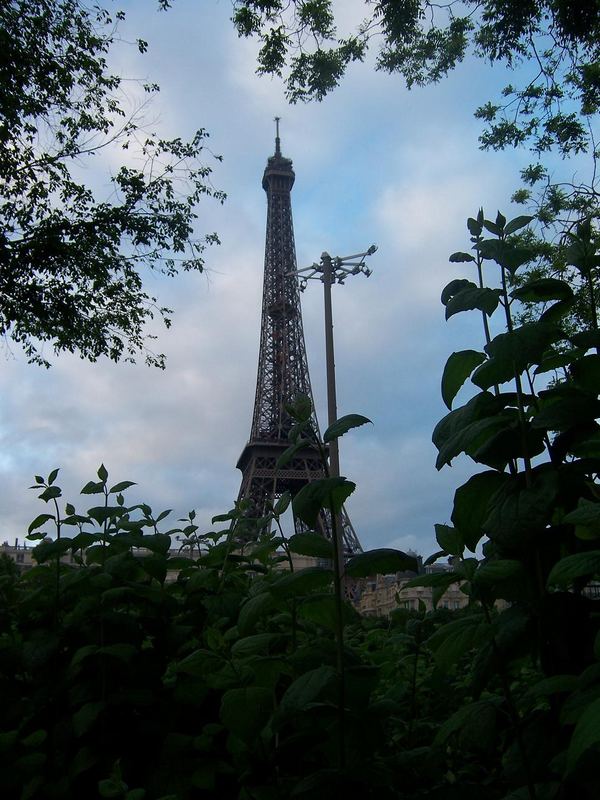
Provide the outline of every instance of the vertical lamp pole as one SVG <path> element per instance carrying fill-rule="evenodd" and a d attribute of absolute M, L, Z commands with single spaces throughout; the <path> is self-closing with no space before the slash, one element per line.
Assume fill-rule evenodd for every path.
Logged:
<path fill-rule="evenodd" d="M 319 264 L 314 263 L 309 267 L 299 270 L 295 273 L 300 279 L 300 290 L 304 291 L 310 279 L 322 280 L 324 291 L 325 344 L 326 360 L 328 418 L 328 427 L 337 421 L 337 407 L 335 373 L 332 303 L 331 287 L 335 283 L 343 284 L 348 276 L 361 273 L 368 277 L 372 271 L 365 266 L 365 257 L 372 255 L 378 248 L 373 244 L 367 251 L 349 256 L 332 258 L 327 252 L 322 253 Z M 339 512 L 335 517 L 335 545 L 338 555 L 337 561 L 338 579 L 343 582 L 344 572 L 344 557 L 342 516 Z M 338 440 L 334 438 L 329 444 L 329 472 L 331 477 L 340 477 Z"/>

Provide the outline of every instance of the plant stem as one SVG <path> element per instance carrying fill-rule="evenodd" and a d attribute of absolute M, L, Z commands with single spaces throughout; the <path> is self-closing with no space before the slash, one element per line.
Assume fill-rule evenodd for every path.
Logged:
<path fill-rule="evenodd" d="M 519 423 L 521 435 L 522 448 L 525 471 L 525 478 L 527 487 L 530 488 L 532 484 L 532 468 L 527 439 L 527 435 L 524 403 L 521 377 L 513 361 Z M 508 294 L 506 272 L 506 268 L 500 264 L 501 273 L 503 304 L 505 311 L 507 330 L 511 335 L 514 331 L 514 328 L 510 311 L 510 300 Z"/>
<path fill-rule="evenodd" d="M 338 521 L 333 509 L 333 499 L 330 494 L 331 519 L 334 560 L 334 583 L 336 636 L 336 661 L 338 676 L 338 743 L 339 751 L 338 760 L 340 769 L 344 769 L 346 764 L 345 743 L 345 683 L 344 660 L 344 631 L 342 586 L 340 566 L 341 553 L 338 545 L 337 528 Z"/>

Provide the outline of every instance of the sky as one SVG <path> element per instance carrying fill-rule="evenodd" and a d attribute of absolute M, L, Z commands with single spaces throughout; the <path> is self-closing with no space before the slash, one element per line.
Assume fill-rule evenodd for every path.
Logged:
<path fill-rule="evenodd" d="M 258 355 L 266 207 L 261 181 L 266 160 L 274 151 L 274 116 L 280 116 L 282 153 L 293 160 L 296 177 L 292 198 L 298 267 L 310 265 L 325 251 L 340 256 L 379 246 L 369 261 L 372 277 L 356 276 L 333 290 L 338 414 L 361 413 L 373 421 L 340 440 L 341 472 L 358 485 L 346 506 L 363 548 L 395 547 L 427 556 L 436 549 L 434 523 L 449 523 L 454 492 L 473 471 L 473 465 L 460 459 L 437 473 L 431 432 L 446 410 L 439 393 L 443 366 L 452 351 L 483 346 L 480 318 L 462 314 L 445 323 L 439 293 L 451 278 L 469 276 L 468 265 L 447 263 L 450 252 L 469 248 L 466 220 L 482 205 L 490 217 L 500 208 L 508 218 L 524 212 L 509 202 L 520 168 L 531 160 L 525 152 L 483 153 L 477 148 L 480 124 L 471 113 L 509 79 L 506 73 L 470 60 L 437 86 L 407 91 L 399 77 L 377 73 L 367 65 L 354 65 L 340 87 L 320 104 L 288 106 L 281 81 L 255 75 L 257 42 L 237 39 L 228 0 L 177 0 L 169 13 L 158 13 L 152 0 L 120 3 L 128 11 L 122 39 L 144 38 L 150 45 L 146 56 L 124 42 L 113 56 L 113 69 L 125 78 L 156 81 L 162 89 L 145 112 L 147 124 L 165 136 L 191 137 L 198 127 L 208 130 L 210 152 L 224 157 L 219 163 L 206 153 L 214 185 L 229 195 L 223 206 L 207 198 L 199 205 L 198 235 L 217 230 L 222 244 L 206 252 L 206 272 L 168 280 L 149 275 L 148 286 L 174 312 L 172 329 L 158 328 L 157 350 L 167 355 L 167 370 L 103 361 L 91 364 L 69 354 L 53 358 L 50 370 L 28 364 L 17 346 L 5 344 L 0 353 L 0 541 L 23 540 L 30 520 L 47 510 L 29 488 L 34 474 L 46 475 L 57 466 L 64 497 L 81 510 L 95 503 L 78 492 L 104 462 L 112 482 L 131 480 L 137 483 L 126 495 L 127 502 L 147 502 L 154 510 L 173 509 L 172 520 L 195 508 L 201 530 L 211 530 L 211 516 L 228 511 L 237 495 L 241 476 L 234 466 L 250 433 Z M 322 430 L 326 419 L 323 301 L 319 283 L 312 283 L 302 295 L 303 318 L 312 387 Z M 101 193 L 118 166 L 115 153 L 105 153 L 80 166 Z M 349 23 L 362 4 L 345 0 L 341 7 Z M 129 100 L 135 106 L 137 85 L 132 79 Z"/>

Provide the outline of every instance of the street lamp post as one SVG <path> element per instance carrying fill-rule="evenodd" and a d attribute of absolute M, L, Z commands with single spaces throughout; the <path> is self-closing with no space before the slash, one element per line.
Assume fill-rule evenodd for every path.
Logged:
<path fill-rule="evenodd" d="M 332 257 L 326 252 L 322 253 L 320 262 L 299 270 L 295 274 L 300 278 L 300 290 L 304 291 L 309 280 L 322 280 L 324 291 L 325 343 L 327 384 L 328 426 L 333 425 L 337 419 L 337 409 L 332 306 L 331 288 L 334 283 L 343 284 L 346 278 L 352 275 L 363 274 L 368 278 L 372 271 L 365 265 L 365 259 L 378 249 L 373 244 L 366 252 L 343 257 Z M 335 544 L 338 554 L 338 577 L 342 582 L 344 571 L 342 517 L 340 512 L 335 519 Z M 340 477 L 339 461 L 339 449 L 337 439 L 333 439 L 329 446 L 329 472 L 331 477 Z"/>

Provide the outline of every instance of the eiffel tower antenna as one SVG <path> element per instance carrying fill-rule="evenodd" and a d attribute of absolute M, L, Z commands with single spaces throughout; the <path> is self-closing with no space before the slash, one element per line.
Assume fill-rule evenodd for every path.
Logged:
<path fill-rule="evenodd" d="M 309 447 L 298 451 L 285 467 L 276 469 L 277 460 L 290 444 L 288 437 L 293 421 L 285 408 L 300 393 L 312 398 L 302 321 L 291 205 L 291 192 L 295 179 L 291 160 L 282 156 L 279 133 L 279 118 L 276 117 L 275 155 L 269 157 L 261 183 L 267 195 L 267 216 L 260 343 L 255 401 L 249 440 L 236 464 L 243 474 L 238 499 L 250 500 L 250 515 L 264 517 L 270 505 L 287 490 L 294 496 L 304 485 L 315 479 L 324 477 L 324 470 L 316 451 Z M 362 551 L 361 546 L 348 517 L 344 512 L 342 519 L 344 549 L 347 555 Z M 326 518 L 321 523 L 321 533 L 331 538 L 331 526 Z M 318 422 L 313 412 L 313 427 L 318 436 Z M 295 520 L 296 531 L 303 530 L 303 524 Z"/>

